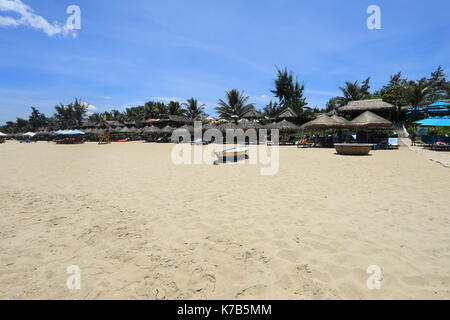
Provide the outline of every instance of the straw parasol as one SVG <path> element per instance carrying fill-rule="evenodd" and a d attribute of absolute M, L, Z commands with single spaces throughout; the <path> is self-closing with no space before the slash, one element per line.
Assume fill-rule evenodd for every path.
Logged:
<path fill-rule="evenodd" d="M 238 124 L 238 128 L 241 129 L 245 130 L 252 129 L 262 129 L 263 127 L 260 123 L 254 122 L 241 122 Z"/>
<path fill-rule="evenodd" d="M 238 126 L 236 124 L 228 122 L 229 123 L 225 123 L 218 126 L 218 129 L 222 131 L 223 132 L 227 131 L 228 130 L 234 130 L 238 129 Z"/>
<path fill-rule="evenodd" d="M 164 127 L 161 131 L 161 133 L 170 134 L 175 130 L 175 129 L 169 126 Z"/>
<path fill-rule="evenodd" d="M 369 111 L 365 112 L 350 122 L 345 125 L 346 128 L 363 129 L 393 129 L 393 123 Z"/>
<path fill-rule="evenodd" d="M 349 124 L 349 120 L 346 119 L 337 115 L 334 115 L 330 117 L 339 123 L 341 123 L 343 125 L 347 124 L 348 122 Z"/>
<path fill-rule="evenodd" d="M 203 125 L 203 130 L 217 129 L 218 131 L 219 127 L 213 123 L 207 123 Z"/>
<path fill-rule="evenodd" d="M 186 130 L 190 133 L 194 133 L 194 128 L 193 126 L 185 125 L 177 129 L 182 129 Z"/>
<path fill-rule="evenodd" d="M 265 127 L 268 129 L 273 130 L 278 130 L 284 132 L 288 132 L 299 131 L 300 129 L 300 127 L 288 121 L 284 120 L 283 121 L 276 123 L 271 124 Z"/>
<path fill-rule="evenodd" d="M 323 115 L 311 121 L 302 125 L 301 129 L 305 131 L 312 130 L 319 130 L 334 129 L 341 128 L 342 124 L 333 118 L 326 115 Z"/>
<path fill-rule="evenodd" d="M 150 127 L 146 127 L 141 131 L 144 133 L 150 133 L 154 134 L 162 132 L 160 131 L 162 130 L 154 126 L 148 126 Z"/>

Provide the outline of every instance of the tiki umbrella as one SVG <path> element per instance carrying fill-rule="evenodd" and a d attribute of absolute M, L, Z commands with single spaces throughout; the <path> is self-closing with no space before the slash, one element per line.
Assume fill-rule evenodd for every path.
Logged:
<path fill-rule="evenodd" d="M 330 117 L 339 123 L 344 125 L 350 122 L 346 119 L 337 115 L 334 115 Z"/>
<path fill-rule="evenodd" d="M 323 115 L 301 126 L 301 129 L 305 131 L 310 130 L 320 130 L 333 129 L 337 129 L 342 127 L 342 124 L 333 118 L 326 115 Z"/>
<path fill-rule="evenodd" d="M 223 132 L 227 131 L 228 130 L 234 130 L 238 129 L 238 126 L 236 124 L 232 123 L 226 123 L 219 125 L 218 128 L 220 130 Z"/>
<path fill-rule="evenodd" d="M 208 123 L 204 125 L 203 126 L 203 130 L 215 129 L 219 129 L 219 127 L 213 123 Z"/>
<path fill-rule="evenodd" d="M 160 131 L 162 130 L 154 126 L 149 126 L 151 127 L 146 127 L 143 129 L 143 133 L 152 133 L 154 134 L 162 132 Z"/>
<path fill-rule="evenodd" d="M 258 129 L 262 129 L 263 127 L 260 123 L 254 122 L 240 122 L 238 126 L 239 129 L 247 130 L 249 129 L 253 129 L 257 130 Z"/>
<path fill-rule="evenodd" d="M 193 126 L 185 125 L 177 129 L 184 129 L 188 131 L 188 132 L 192 134 L 193 132 L 194 134 L 194 128 Z"/>
<path fill-rule="evenodd" d="M 134 127 L 131 127 L 129 130 L 130 133 L 134 133 L 138 134 L 142 133 L 142 129 Z"/>
<path fill-rule="evenodd" d="M 350 122 L 345 125 L 346 128 L 363 129 L 393 129 L 393 123 L 369 111 L 365 112 Z"/>
<path fill-rule="evenodd" d="M 278 130 L 284 132 L 288 132 L 299 131 L 300 129 L 300 127 L 288 121 L 284 120 L 283 121 L 276 123 L 271 124 L 267 126 L 268 129 L 273 130 Z"/>
<path fill-rule="evenodd" d="M 175 129 L 169 126 L 164 127 L 161 131 L 161 133 L 169 134 L 173 134 L 172 133 Z"/>

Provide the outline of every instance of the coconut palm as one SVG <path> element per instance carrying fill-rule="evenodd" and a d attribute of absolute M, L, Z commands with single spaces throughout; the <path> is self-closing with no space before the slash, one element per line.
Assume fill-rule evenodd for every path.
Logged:
<path fill-rule="evenodd" d="M 215 109 L 220 116 L 229 119 L 235 117 L 239 117 L 248 111 L 254 108 L 254 103 L 247 103 L 250 97 L 249 96 L 245 96 L 244 91 L 241 92 L 236 89 L 231 90 L 226 92 L 226 101 L 219 99 L 218 105 Z"/>
<path fill-rule="evenodd" d="M 417 81 L 410 81 L 405 83 L 405 96 L 408 103 L 415 109 L 424 103 L 431 92 L 432 92 L 433 86 L 425 77 Z"/>
<path fill-rule="evenodd" d="M 205 107 L 205 104 L 199 105 L 198 99 L 192 98 L 186 101 L 186 102 L 182 104 L 186 107 L 186 111 L 185 114 L 190 118 L 197 120 L 202 119 L 208 116 L 204 111 Z"/>
<path fill-rule="evenodd" d="M 181 104 L 179 102 L 175 101 L 170 101 L 167 107 L 169 115 L 178 115 L 180 116 L 185 115 L 186 111 L 186 110 L 183 109 Z"/>
<path fill-rule="evenodd" d="M 348 81 L 345 83 L 345 87 L 338 88 L 343 92 L 343 96 L 339 98 L 340 105 L 345 105 L 352 101 L 364 100 L 371 97 L 369 92 L 370 86 L 370 76 L 360 85 L 358 81 L 353 82 L 353 83 Z"/>

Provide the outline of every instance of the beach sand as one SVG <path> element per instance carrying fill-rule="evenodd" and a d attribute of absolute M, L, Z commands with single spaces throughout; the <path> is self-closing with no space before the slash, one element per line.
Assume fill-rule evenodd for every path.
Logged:
<path fill-rule="evenodd" d="M 275 176 L 262 176 L 258 165 L 173 165 L 170 156 L 172 144 L 146 144 L 138 142 L 100 146 L 91 142 L 83 145 L 64 146 L 43 142 L 28 145 L 9 142 L 0 146 L 0 298 L 5 299 L 399 299 L 450 299 L 450 170 L 405 147 L 397 151 L 376 151 L 367 157 L 337 156 L 333 149 L 298 149 L 294 147 L 280 147 L 280 171 Z M 68 291 L 66 268 L 72 265 L 79 266 L 81 271 L 81 290 Z M 369 276 L 366 268 L 377 264 L 382 270 L 381 290 L 369 290 L 366 283 Z"/>

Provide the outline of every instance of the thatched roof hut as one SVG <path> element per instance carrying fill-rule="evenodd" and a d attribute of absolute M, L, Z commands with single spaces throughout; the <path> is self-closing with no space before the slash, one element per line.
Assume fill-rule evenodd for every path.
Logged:
<path fill-rule="evenodd" d="M 250 110 L 241 115 L 240 118 L 247 119 L 262 119 L 263 117 L 263 115 L 261 113 L 254 109 L 250 109 Z"/>
<path fill-rule="evenodd" d="M 381 99 L 372 99 L 368 100 L 351 101 L 347 105 L 337 109 L 340 112 L 356 112 L 371 111 L 375 112 L 380 111 L 387 111 L 394 110 L 395 106 L 389 103 L 385 102 Z"/>
<path fill-rule="evenodd" d="M 342 127 L 342 123 L 326 115 L 323 115 L 309 122 L 302 125 L 301 129 L 305 131 L 310 130 L 320 130 L 333 129 L 337 129 Z"/>
<path fill-rule="evenodd" d="M 393 124 L 389 121 L 384 118 L 373 113 L 369 111 L 365 112 L 353 120 L 349 122 L 345 125 L 346 128 L 363 129 L 393 129 Z"/>
<path fill-rule="evenodd" d="M 289 132 L 300 131 L 300 127 L 288 121 L 284 120 L 283 121 L 276 123 L 271 124 L 266 126 L 267 129 L 274 130 L 279 130 L 283 132 Z"/>
<path fill-rule="evenodd" d="M 286 108 L 286 109 L 282 111 L 279 115 L 276 116 L 276 119 L 294 119 L 298 117 L 295 111 L 294 111 L 290 108 Z"/>

